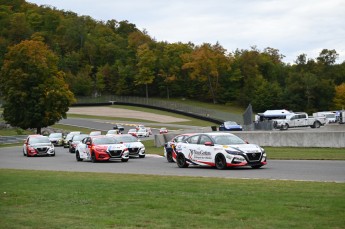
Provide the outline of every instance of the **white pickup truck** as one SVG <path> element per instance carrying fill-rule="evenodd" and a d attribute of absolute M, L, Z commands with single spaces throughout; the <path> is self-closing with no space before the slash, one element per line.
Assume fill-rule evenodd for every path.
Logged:
<path fill-rule="evenodd" d="M 326 117 L 308 117 L 308 113 L 293 113 L 286 115 L 286 119 L 275 119 L 274 122 L 274 128 L 283 130 L 287 130 L 289 128 L 300 127 L 304 127 L 319 128 L 323 125 L 327 123 L 327 121 Z"/>

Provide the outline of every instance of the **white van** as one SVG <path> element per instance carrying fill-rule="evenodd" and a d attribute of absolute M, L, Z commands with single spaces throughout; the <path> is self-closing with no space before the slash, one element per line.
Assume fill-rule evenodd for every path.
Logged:
<path fill-rule="evenodd" d="M 336 114 L 332 112 L 328 111 L 330 112 L 319 112 L 313 113 L 313 117 L 317 118 L 318 117 L 324 117 L 322 116 L 326 117 L 327 123 L 335 123 L 336 121 Z"/>

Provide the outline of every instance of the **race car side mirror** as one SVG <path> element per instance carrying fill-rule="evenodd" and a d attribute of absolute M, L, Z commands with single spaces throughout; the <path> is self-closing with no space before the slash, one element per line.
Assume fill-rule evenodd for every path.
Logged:
<path fill-rule="evenodd" d="M 205 142 L 204 145 L 207 146 L 213 146 L 215 145 L 211 142 Z"/>

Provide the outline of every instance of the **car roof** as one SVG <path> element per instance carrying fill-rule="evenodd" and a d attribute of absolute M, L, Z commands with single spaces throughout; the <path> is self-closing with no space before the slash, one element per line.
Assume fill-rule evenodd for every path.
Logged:
<path fill-rule="evenodd" d="M 35 137 L 43 137 L 41 136 L 46 137 L 48 137 L 43 135 L 38 134 L 34 134 L 32 135 L 28 135 L 28 139 L 30 136 L 30 138 Z"/>

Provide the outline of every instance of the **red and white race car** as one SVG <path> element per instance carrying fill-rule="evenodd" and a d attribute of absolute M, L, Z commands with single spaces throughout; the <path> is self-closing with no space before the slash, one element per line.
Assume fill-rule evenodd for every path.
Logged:
<path fill-rule="evenodd" d="M 235 135 L 230 133 L 217 133 L 213 132 L 211 133 L 200 133 L 191 136 L 181 142 L 176 144 L 176 160 L 177 164 L 180 168 L 184 168 L 190 165 L 209 166 L 215 167 L 218 169 L 225 169 L 229 167 L 250 166 L 256 169 L 261 167 L 267 164 L 267 157 L 264 149 L 257 145 L 247 143 L 243 140 Z"/>
<path fill-rule="evenodd" d="M 23 155 L 28 157 L 31 156 L 55 156 L 55 149 L 53 144 L 49 139 L 47 136 L 39 135 L 29 135 L 25 141 L 24 140 L 23 151 Z"/>
<path fill-rule="evenodd" d="M 120 159 L 123 162 L 127 162 L 129 158 L 129 153 L 128 149 L 124 144 L 120 143 L 110 136 L 99 135 L 97 136 L 90 136 L 83 139 L 77 146 L 75 150 L 76 154 L 76 161 L 82 161 L 83 159 L 90 160 L 93 162 L 101 161 L 118 160 Z"/>

